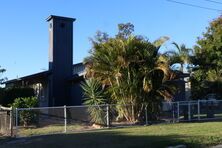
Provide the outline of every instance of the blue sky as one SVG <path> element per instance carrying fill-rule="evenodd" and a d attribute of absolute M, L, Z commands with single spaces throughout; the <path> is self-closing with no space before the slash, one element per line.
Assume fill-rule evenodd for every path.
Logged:
<path fill-rule="evenodd" d="M 91 45 L 89 41 L 89 37 L 93 37 L 96 31 L 100 30 L 106 32 L 111 35 L 114 35 L 117 31 L 117 24 L 130 22 L 134 24 L 135 28 L 135 34 L 147 36 L 152 41 L 153 41 L 161 36 L 169 36 L 171 40 L 165 46 L 171 49 L 170 44 L 173 40 L 179 44 L 183 43 L 190 47 L 194 46 L 198 36 L 201 36 L 202 33 L 208 25 L 210 21 L 218 17 L 221 13 L 217 11 L 213 11 L 191 7 L 174 3 L 171 3 L 165 0 L 38 0 L 34 1 L 26 0 L 2 0 L 0 4 L 0 16 L 1 20 L 0 27 L 0 66 L 6 69 L 8 71 L 2 75 L 11 79 L 39 72 L 48 69 L 48 26 L 46 19 L 50 14 L 77 18 L 74 24 L 74 63 L 81 62 L 83 58 L 87 56 Z M 191 3 L 197 5 L 218 9 L 222 9 L 222 5 L 203 0 L 176 0 L 182 2 Z"/>

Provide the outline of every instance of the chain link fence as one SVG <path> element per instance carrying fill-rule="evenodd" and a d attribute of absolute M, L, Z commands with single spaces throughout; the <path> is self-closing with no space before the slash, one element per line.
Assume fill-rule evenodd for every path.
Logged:
<path fill-rule="evenodd" d="M 92 106 L 64 106 L 56 107 L 22 108 L 15 108 L 15 133 L 16 137 L 20 137 L 38 135 L 53 134 L 57 133 L 70 132 L 77 132 L 84 131 L 101 129 L 115 127 L 120 127 L 127 126 L 138 125 L 139 122 L 133 118 L 134 112 L 135 107 L 131 105 L 96 105 Z M 143 125 L 149 122 L 141 121 L 142 125 Z M 142 119 L 148 121 L 145 117 Z"/>
<path fill-rule="evenodd" d="M 110 105 L 80 106 L 72 106 L 50 107 L 28 108 L 16 108 L 14 113 L 15 117 L 14 133 L 16 137 L 20 137 L 36 135 L 41 135 L 58 133 L 69 132 L 78 132 L 108 128 L 129 126 L 140 125 L 145 125 L 157 123 L 169 123 L 193 121 L 210 120 L 222 119 L 222 100 L 199 100 L 197 101 L 191 101 L 169 102 L 163 102 L 160 106 L 160 110 L 156 116 L 155 120 L 151 119 L 150 116 L 149 108 L 145 107 L 141 108 L 139 113 L 134 110 L 138 107 L 131 105 L 115 105 L 117 104 Z"/>

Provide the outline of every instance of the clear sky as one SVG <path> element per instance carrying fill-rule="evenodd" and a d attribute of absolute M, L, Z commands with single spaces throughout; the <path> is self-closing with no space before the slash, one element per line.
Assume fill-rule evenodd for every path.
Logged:
<path fill-rule="evenodd" d="M 74 63 L 81 62 L 85 56 L 86 57 L 91 46 L 88 38 L 94 36 L 96 31 L 99 30 L 106 32 L 111 35 L 114 35 L 117 31 L 117 24 L 130 22 L 134 24 L 135 28 L 135 34 L 147 36 L 152 41 L 153 41 L 161 36 L 169 36 L 171 40 L 165 45 L 169 48 L 170 43 L 174 41 L 180 44 L 183 43 L 192 48 L 195 44 L 197 37 L 201 35 L 210 22 L 222 13 L 218 11 L 214 11 L 192 7 L 166 1 L 167 0 L 35 0 L 2 0 L 0 4 L 0 66 L 8 71 L 3 75 L 11 79 L 39 72 L 48 69 L 48 26 L 46 19 L 50 14 L 55 15 L 66 16 L 76 18 L 76 22 L 74 24 Z M 176 0 L 178 1 L 216 9 L 222 9 L 222 5 L 218 3 L 213 3 L 206 0 Z"/>

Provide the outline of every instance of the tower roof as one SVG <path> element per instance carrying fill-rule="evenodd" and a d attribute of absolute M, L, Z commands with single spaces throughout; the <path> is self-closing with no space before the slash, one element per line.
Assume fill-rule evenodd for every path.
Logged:
<path fill-rule="evenodd" d="M 77 19 L 73 18 L 67 17 L 52 15 L 50 15 L 46 20 L 46 21 L 50 21 L 52 19 L 57 19 L 64 20 L 75 21 Z"/>

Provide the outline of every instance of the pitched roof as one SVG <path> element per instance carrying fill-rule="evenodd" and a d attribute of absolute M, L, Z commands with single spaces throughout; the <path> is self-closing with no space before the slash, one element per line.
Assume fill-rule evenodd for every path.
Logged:
<path fill-rule="evenodd" d="M 48 77 L 51 73 L 51 71 L 45 71 L 37 73 L 30 75 L 14 79 L 4 82 L 4 84 L 7 84 L 18 83 L 25 80 L 25 81 L 34 82 L 38 82 Z"/>
<path fill-rule="evenodd" d="M 52 72 L 50 71 L 45 71 L 37 73 L 30 75 L 14 79 L 4 82 L 3 84 L 9 84 L 22 83 L 20 82 L 25 81 L 31 83 L 37 83 L 47 79 L 48 77 Z M 78 63 L 73 65 L 73 74 L 72 78 L 67 79 L 70 80 L 78 80 L 79 78 L 78 77 L 82 77 L 84 75 L 85 71 L 85 65 L 84 67 L 83 63 Z M 83 78 L 80 78 L 81 79 Z"/>

